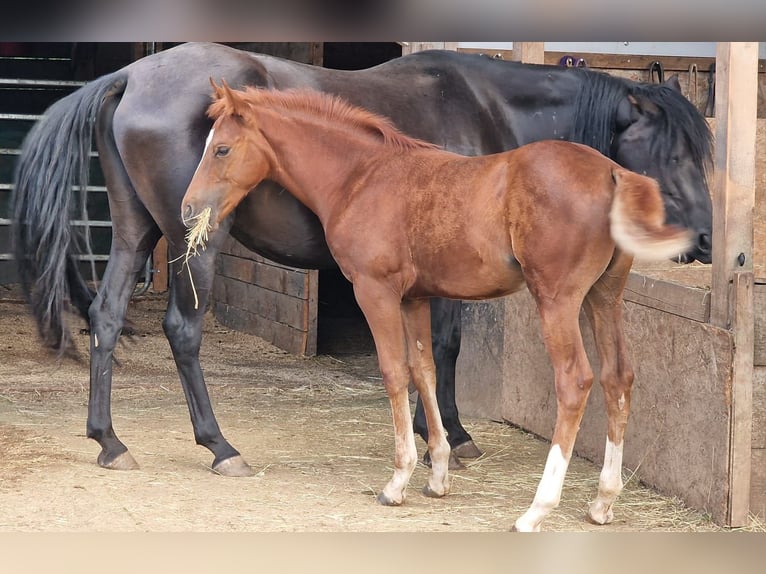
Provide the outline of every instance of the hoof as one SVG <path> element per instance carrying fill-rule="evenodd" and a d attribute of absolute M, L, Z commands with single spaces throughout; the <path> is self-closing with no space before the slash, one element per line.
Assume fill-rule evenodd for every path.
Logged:
<path fill-rule="evenodd" d="M 449 464 L 448 466 L 449 470 L 464 470 L 467 468 L 465 466 L 459 459 L 455 454 L 454 451 L 450 451 Z M 430 454 L 427 450 L 423 457 L 423 462 L 427 467 L 432 468 Z"/>
<path fill-rule="evenodd" d="M 221 475 L 231 477 L 248 477 L 254 474 L 252 469 L 241 456 L 233 456 L 218 463 L 213 466 L 213 471 Z"/>
<path fill-rule="evenodd" d="M 614 518 L 613 510 L 610 504 L 607 508 L 602 503 L 594 502 L 590 503 L 588 512 L 586 516 L 589 522 L 599 525 L 605 525 L 611 523 Z"/>
<path fill-rule="evenodd" d="M 399 501 L 398 502 L 390 498 L 383 492 L 380 492 L 376 498 L 376 501 L 380 504 L 384 506 L 400 506 L 403 502 L 403 500 Z"/>
<path fill-rule="evenodd" d="M 427 484 L 423 487 L 422 492 L 426 497 L 433 498 L 441 498 L 445 496 L 449 492 L 446 490 L 441 494 L 438 493 L 431 488 L 430 485 Z"/>
<path fill-rule="evenodd" d="M 139 468 L 139 466 L 128 450 L 108 462 L 107 463 L 103 451 L 99 456 L 97 461 L 99 466 L 112 470 L 135 470 Z"/>
<path fill-rule="evenodd" d="M 475 444 L 473 440 L 468 441 L 454 447 L 452 451 L 457 457 L 464 458 L 476 458 L 480 457 L 483 453 Z"/>

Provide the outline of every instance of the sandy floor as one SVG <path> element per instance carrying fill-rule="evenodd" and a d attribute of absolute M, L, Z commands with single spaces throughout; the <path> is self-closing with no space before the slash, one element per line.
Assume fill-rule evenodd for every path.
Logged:
<path fill-rule="evenodd" d="M 208 315 L 203 343 L 202 362 L 218 419 L 225 435 L 257 472 L 251 478 L 223 478 L 209 470 L 213 458 L 207 450 L 194 444 L 187 408 L 160 323 L 165 304 L 162 296 L 148 296 L 133 302 L 129 313 L 139 335 L 119 349 L 120 366 L 115 368 L 113 411 L 116 430 L 142 468 L 125 472 L 105 470 L 95 464 L 99 446 L 85 437 L 88 391 L 88 363 L 58 362 L 40 350 L 31 320 L 16 297 L 0 294 L 0 531 L 507 531 L 532 499 L 548 449 L 547 443 L 507 425 L 485 420 L 464 420 L 485 455 L 452 475 L 452 493 L 442 500 L 429 499 L 420 494 L 428 470 L 420 464 L 413 476 L 405 506 L 394 508 L 378 506 L 373 497 L 392 473 L 393 437 L 389 408 L 372 355 L 300 358 L 286 354 L 256 337 L 230 331 Z M 560 505 L 543 527 L 547 530 L 718 530 L 706 517 L 635 482 L 625 471 L 626 489 L 615 507 L 615 523 L 601 528 L 585 521 L 586 504 L 595 495 L 599 468 L 578 458 L 571 464 Z M 87 349 L 87 334 L 78 333 L 79 348 Z M 418 441 L 421 456 L 426 447 Z"/>

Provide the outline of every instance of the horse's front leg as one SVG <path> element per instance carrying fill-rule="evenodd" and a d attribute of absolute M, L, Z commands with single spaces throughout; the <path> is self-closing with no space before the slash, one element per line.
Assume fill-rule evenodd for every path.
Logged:
<path fill-rule="evenodd" d="M 186 259 L 179 249 L 171 249 L 171 256 L 176 259 L 173 267 L 175 275 L 171 283 L 167 312 L 162 325 L 171 348 L 189 410 L 196 443 L 207 448 L 214 454 L 213 471 L 228 476 L 252 476 L 252 470 L 239 453 L 223 436 L 214 414 L 200 364 L 199 355 L 202 337 L 203 321 L 210 290 L 213 282 L 215 258 L 219 250 L 218 245 L 227 232 L 222 226 L 216 236 L 199 255 Z"/>
<path fill-rule="evenodd" d="M 474 458 L 481 456 L 482 452 L 475 444 L 471 436 L 461 424 L 455 398 L 455 379 L 456 365 L 461 343 L 461 301 L 438 298 L 432 298 L 431 303 L 431 320 L 433 356 L 436 367 L 436 395 L 442 422 L 452 449 L 450 456 L 450 469 L 455 470 L 465 468 L 459 457 Z M 414 430 L 428 443 L 428 433 L 425 413 L 420 395 L 418 394 L 414 423 Z M 430 456 L 427 452 L 423 462 L 430 465 Z"/>
<path fill-rule="evenodd" d="M 428 482 L 423 491 L 427 496 L 441 497 L 449 493 L 450 446 L 443 427 L 436 395 L 436 378 L 435 367 L 430 343 L 431 339 L 430 304 L 427 300 L 402 301 L 401 307 L 406 339 L 409 369 L 423 406 L 428 429 L 428 447 L 431 463 L 431 471 Z"/>
<path fill-rule="evenodd" d="M 531 506 L 515 523 L 514 529 L 518 531 L 539 531 L 546 516 L 559 504 L 564 480 L 579 427 L 593 381 L 593 374 L 583 344 L 578 320 L 580 300 L 559 301 L 536 297 L 540 314 L 544 341 L 553 365 L 557 400 L 557 418 L 549 452 L 541 479 Z M 531 286 L 530 291 L 535 292 Z"/>
<path fill-rule="evenodd" d="M 417 452 L 411 418 L 408 393 L 409 373 L 406 358 L 405 336 L 401 310 L 401 301 L 389 287 L 364 277 L 355 277 L 353 284 L 354 292 L 358 303 L 366 318 L 375 343 L 382 379 L 391 405 L 395 439 L 394 473 L 392 478 L 378 495 L 377 501 L 384 505 L 394 506 L 402 504 L 406 497 L 406 489 L 417 462 Z"/>

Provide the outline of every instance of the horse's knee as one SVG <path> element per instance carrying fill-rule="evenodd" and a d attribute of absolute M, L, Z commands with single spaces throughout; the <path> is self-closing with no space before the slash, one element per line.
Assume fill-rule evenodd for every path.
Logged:
<path fill-rule="evenodd" d="M 201 329 L 195 328 L 194 324 L 180 314 L 169 310 L 162 322 L 163 330 L 173 350 L 177 353 L 185 354 L 198 352 L 201 344 Z"/>

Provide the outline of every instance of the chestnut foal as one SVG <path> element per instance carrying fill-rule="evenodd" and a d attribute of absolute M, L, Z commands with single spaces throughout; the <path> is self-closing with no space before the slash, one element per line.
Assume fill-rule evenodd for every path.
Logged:
<path fill-rule="evenodd" d="M 565 474 L 594 376 L 584 349 L 578 319 L 583 304 L 595 333 L 608 414 L 606 451 L 596 499 L 589 507 L 589 517 L 598 524 L 612 521 L 612 505 L 622 488 L 621 469 L 624 431 L 628 417 L 633 376 L 622 333 L 622 294 L 633 256 L 663 260 L 685 251 L 691 242 L 689 232 L 664 225 L 663 204 L 656 181 L 626 170 L 588 146 L 553 140 L 533 143 L 505 153 L 476 157 L 459 156 L 401 134 L 389 121 L 334 97 L 307 90 L 284 92 L 253 89 L 234 91 L 225 84 L 214 87 L 214 101 L 208 111 L 214 122 L 202 159 L 183 199 L 181 216 L 189 229 L 189 250 L 193 253 L 259 182 L 268 178 L 287 188 L 319 217 L 334 258 L 349 281 L 372 332 L 385 388 L 391 403 L 395 435 L 394 475 L 377 498 L 384 505 L 400 505 L 417 460 L 407 389 L 411 377 L 422 398 L 427 420 L 432 467 L 424 494 L 441 497 L 449 491 L 448 462 L 450 452 L 435 399 L 435 371 L 431 348 L 429 296 L 479 300 L 509 294 L 527 286 L 538 305 L 545 344 L 554 368 L 558 415 L 551 447 L 533 503 L 515 523 L 515 530 L 538 531 L 545 516 L 558 505 Z"/>

